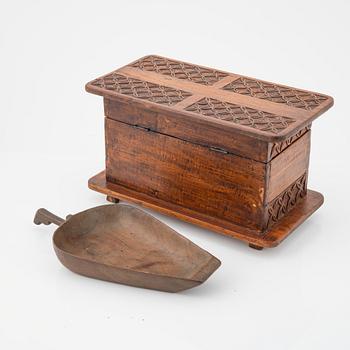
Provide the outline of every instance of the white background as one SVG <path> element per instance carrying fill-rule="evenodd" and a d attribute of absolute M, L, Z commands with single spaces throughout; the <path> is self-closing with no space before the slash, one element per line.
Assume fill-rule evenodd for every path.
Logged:
<path fill-rule="evenodd" d="M 349 140 L 349 15 L 349 1 L 165 1 L 142 1 L 1 1 L 0 22 L 0 78 L 1 225 L 0 258 L 0 348 L 5 349 L 163 349 L 350 349 L 350 319 Z M 134 288 L 90 279 L 71 273 L 59 263 L 53 251 L 51 239 L 55 227 L 35 226 L 32 221 L 35 210 L 42 206 L 62 216 L 105 203 L 105 197 L 87 189 L 87 179 L 104 168 L 104 143 L 102 98 L 85 93 L 84 85 L 87 81 L 147 54 L 162 55 L 332 95 L 336 105 L 313 124 L 309 187 L 325 194 L 325 205 L 278 248 L 255 251 L 240 242 L 155 213 L 157 217 L 221 259 L 222 267 L 202 286 L 176 295 Z"/>

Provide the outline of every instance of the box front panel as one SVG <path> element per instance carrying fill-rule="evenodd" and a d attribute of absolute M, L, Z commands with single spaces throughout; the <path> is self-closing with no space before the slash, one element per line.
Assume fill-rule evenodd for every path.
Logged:
<path fill-rule="evenodd" d="M 107 180 L 172 203 L 215 217 L 231 222 L 256 231 L 262 231 L 264 224 L 263 202 L 265 197 L 265 172 L 266 164 L 230 154 L 224 154 L 205 147 L 129 125 L 106 118 L 106 170 Z"/>
<path fill-rule="evenodd" d="M 151 129 L 156 132 L 174 137 L 196 144 L 217 147 L 225 150 L 236 155 L 262 162 L 268 162 L 270 157 L 268 148 L 269 144 L 265 141 L 260 140 L 237 132 L 227 127 L 210 122 L 208 120 L 197 118 L 195 121 L 187 116 L 182 114 L 169 111 L 161 113 L 151 109 L 147 109 L 134 103 L 130 103 L 108 99 L 104 98 L 104 104 L 105 116 L 111 119 L 132 125 L 136 125 Z"/>

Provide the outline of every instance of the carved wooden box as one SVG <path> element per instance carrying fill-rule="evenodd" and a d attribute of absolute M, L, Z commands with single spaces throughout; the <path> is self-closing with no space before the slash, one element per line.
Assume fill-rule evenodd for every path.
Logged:
<path fill-rule="evenodd" d="M 323 195 L 307 189 L 311 126 L 313 120 L 333 105 L 332 98 L 322 94 L 306 91 L 152 55 L 147 56 L 87 84 L 86 91 L 104 96 L 106 148 L 106 170 L 89 180 L 89 187 L 113 198 L 125 199 L 205 227 L 246 241 L 255 248 L 276 246 L 323 203 Z"/>

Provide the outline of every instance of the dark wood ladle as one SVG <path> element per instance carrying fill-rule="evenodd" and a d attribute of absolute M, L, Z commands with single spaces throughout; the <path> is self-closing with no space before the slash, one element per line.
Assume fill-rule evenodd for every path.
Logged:
<path fill-rule="evenodd" d="M 176 292 L 194 287 L 203 283 L 222 263 L 215 257 L 152 216 L 134 207 L 119 204 L 117 205 L 105 205 L 92 208 L 74 215 L 69 215 L 65 220 L 53 214 L 42 208 L 37 211 L 34 220 L 35 224 L 49 224 L 53 223 L 58 225 L 53 237 L 53 245 L 58 258 L 64 266 L 74 272 L 90 277 L 133 286 L 171 292 Z"/>

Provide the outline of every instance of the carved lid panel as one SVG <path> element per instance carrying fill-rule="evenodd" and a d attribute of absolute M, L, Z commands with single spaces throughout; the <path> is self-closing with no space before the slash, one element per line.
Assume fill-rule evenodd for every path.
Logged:
<path fill-rule="evenodd" d="M 302 129 L 310 125 L 313 120 L 323 113 L 333 105 L 332 97 L 322 94 L 272 83 L 235 74 L 154 55 L 150 55 L 142 58 L 113 72 L 92 81 L 86 85 L 86 91 L 113 99 L 129 100 L 137 104 L 141 103 L 146 108 L 162 111 L 164 115 L 171 113 L 180 113 L 193 119 L 193 124 L 200 118 L 204 119 L 209 123 L 215 123 L 243 134 L 270 142 L 282 142 L 291 138 Z"/>

